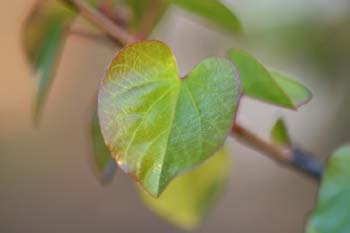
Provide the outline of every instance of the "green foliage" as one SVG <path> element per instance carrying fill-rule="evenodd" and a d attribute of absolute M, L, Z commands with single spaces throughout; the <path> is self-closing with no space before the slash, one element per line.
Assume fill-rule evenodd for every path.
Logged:
<path fill-rule="evenodd" d="M 93 163 L 93 167 L 96 168 L 97 172 L 97 176 L 99 180 L 103 183 L 107 183 L 111 181 L 112 181 L 116 171 L 116 164 L 104 142 L 98 121 L 97 113 L 95 113 L 93 117 L 91 125 L 91 129 L 92 143 L 94 152 Z"/>
<path fill-rule="evenodd" d="M 37 3 L 25 23 L 23 31 L 24 47 L 25 52 L 37 78 L 37 90 L 34 105 L 34 119 L 38 120 L 42 110 L 56 71 L 57 66 L 69 28 L 77 13 L 67 5 L 57 0 L 42 0 Z M 149 33 L 156 25 L 168 7 L 169 3 L 173 3 L 191 12 L 201 16 L 231 32 L 236 32 L 240 30 L 240 24 L 238 20 L 231 11 L 218 1 L 190 1 L 168 0 L 158 0 L 154 1 L 146 0 L 85 0 L 94 6 L 98 7 L 108 3 L 108 12 L 105 12 L 108 17 L 115 21 L 114 9 L 123 6 L 127 6 L 132 14 L 131 19 L 125 19 L 126 29 L 130 31 L 137 32 L 144 26 L 150 29 L 144 33 Z M 153 22 L 145 22 L 147 13 L 155 10 Z M 124 14 L 126 9 L 124 8 Z"/>
<path fill-rule="evenodd" d="M 288 133 L 288 130 L 283 119 L 284 118 L 279 118 L 275 123 L 272 128 L 270 132 L 270 136 L 272 140 L 273 141 L 278 144 L 285 146 L 291 145 L 291 140 Z"/>
<path fill-rule="evenodd" d="M 46 96 L 49 88 L 52 82 L 56 67 L 67 32 L 68 27 L 73 17 L 73 12 L 65 5 L 53 0 L 47 1 L 39 1 L 34 8 L 27 20 L 26 20 L 23 32 L 24 42 L 24 49 L 27 57 L 34 70 L 38 85 L 37 90 L 36 99 L 34 103 L 34 116 L 36 120 L 39 116 Z"/>
<path fill-rule="evenodd" d="M 159 41 L 144 41 L 129 45 L 121 50 L 110 66 L 99 91 L 98 108 L 99 122 L 96 113 L 91 123 L 91 131 L 94 153 L 94 165 L 102 183 L 111 181 L 116 171 L 116 163 L 137 181 L 145 192 L 139 192 L 146 204 L 156 213 L 182 228 L 192 229 L 199 224 L 221 189 L 228 174 L 228 156 L 222 151 L 213 156 L 223 144 L 234 120 L 241 92 L 239 83 L 242 84 L 243 94 L 275 105 L 291 109 L 297 109 L 311 99 L 311 93 L 306 87 L 284 75 L 266 68 L 250 55 L 244 52 L 232 49 L 228 53 L 230 60 L 219 58 L 209 58 L 202 61 L 185 77 L 179 77 L 178 70 L 174 56 L 166 45 Z M 63 1 L 43 0 L 37 3 L 24 25 L 24 50 L 37 78 L 38 85 L 34 109 L 36 121 L 40 114 L 53 78 L 68 30 L 78 13 Z M 142 38 L 151 32 L 170 4 L 178 6 L 231 33 L 241 33 L 241 24 L 233 12 L 218 0 L 85 0 L 101 11 L 117 25 L 137 37 Z M 330 159 L 329 165 L 323 178 L 317 205 L 310 218 L 306 228 L 306 233 L 344 233 L 350 231 L 350 145 L 337 150 Z M 291 143 L 285 123 L 280 117 L 271 130 L 271 138 L 275 143 L 289 147 Z M 322 166 L 313 166 L 312 160 L 306 157 L 302 150 L 293 149 L 294 159 L 291 164 L 303 169 L 310 165 L 312 168 L 308 172 L 316 171 L 319 178 Z M 235 72 L 232 62 L 237 66 L 241 80 Z"/>
<path fill-rule="evenodd" d="M 348 145 L 337 150 L 330 159 L 325 173 L 323 177 L 321 187 L 319 192 L 317 204 L 309 219 L 306 229 L 306 233 L 346 233 L 350 231 L 350 153 L 350 146 Z"/>
<path fill-rule="evenodd" d="M 311 100 L 312 96 L 311 92 L 306 87 L 295 81 L 289 78 L 285 75 L 279 73 L 275 71 L 270 71 L 270 74 L 272 78 L 279 86 L 285 93 L 293 104 L 294 108 L 298 108 L 306 103 Z"/>
<path fill-rule="evenodd" d="M 240 33 L 242 30 L 241 24 L 239 20 L 233 12 L 227 7 L 218 0 L 190 0 L 192 1 L 186 0 L 167 0 L 189 12 L 199 16 L 211 23 L 215 24 L 228 32 L 233 34 Z"/>
<path fill-rule="evenodd" d="M 184 78 L 179 78 L 175 59 L 169 48 L 160 41 L 145 41 L 130 45 L 123 49 L 113 61 L 102 84 L 99 95 L 98 111 L 102 133 L 107 144 L 116 160 L 122 169 L 138 180 L 141 185 L 152 195 L 159 196 L 169 182 L 177 175 L 187 171 L 200 164 L 215 152 L 223 143 L 232 125 L 239 97 L 239 83 L 231 62 L 224 59 L 210 58 L 203 61 L 199 64 Z"/>
<path fill-rule="evenodd" d="M 228 177 L 230 158 L 231 157 L 222 150 L 216 154 L 203 164 L 203 165 L 188 173 L 175 178 L 165 190 L 163 194 L 157 199 L 140 190 L 140 194 L 147 206 L 157 214 L 172 223 L 182 228 L 190 230 L 198 226 L 203 218 L 218 196 L 223 187 Z"/>
<path fill-rule="evenodd" d="M 228 53 L 229 58 L 235 63 L 239 71 L 243 92 L 243 94 L 275 105 L 292 109 L 296 109 L 311 98 L 311 95 L 308 89 L 295 81 L 289 79 L 285 76 L 274 72 L 270 72 L 252 56 L 245 52 L 232 49 Z"/>

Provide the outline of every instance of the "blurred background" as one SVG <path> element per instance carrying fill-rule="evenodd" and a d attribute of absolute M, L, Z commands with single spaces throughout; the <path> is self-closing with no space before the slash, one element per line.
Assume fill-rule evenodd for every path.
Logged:
<path fill-rule="evenodd" d="M 182 232 L 178 228 L 171 226 L 154 215 L 142 204 L 129 177 L 119 172 L 111 185 L 102 187 L 91 170 L 90 158 L 92 153 L 89 135 L 89 122 L 98 85 L 117 49 L 109 44 L 103 44 L 72 36 L 68 40 L 40 125 L 36 129 L 32 123 L 31 108 L 35 85 L 30 68 L 23 54 L 20 35 L 22 25 L 35 0 L 14 0 L 5 2 L 1 8 L 0 33 L 1 59 L 0 112 L 0 233 L 43 232 Z M 315 0 L 311 1 L 297 0 L 252 0 L 240 1 L 226 0 L 225 3 L 235 11 L 244 26 L 246 38 L 237 39 L 205 26 L 180 9 L 174 7 L 168 12 L 151 37 L 167 42 L 177 58 L 181 73 L 185 74 L 203 58 L 210 56 L 224 56 L 227 48 L 236 47 L 250 51 L 265 64 L 286 72 L 310 88 L 313 93 L 313 100 L 296 112 L 282 109 L 249 99 L 243 99 L 238 120 L 244 125 L 266 137 L 275 119 L 284 115 L 296 143 L 325 161 L 334 148 L 350 140 L 350 0 Z M 197 232 L 227 232 L 250 233 L 258 232 L 281 233 L 303 233 L 305 218 L 313 207 L 318 185 L 313 181 L 283 167 L 254 151 L 228 138 L 227 142 L 232 154 L 232 170 L 226 189 Z"/>

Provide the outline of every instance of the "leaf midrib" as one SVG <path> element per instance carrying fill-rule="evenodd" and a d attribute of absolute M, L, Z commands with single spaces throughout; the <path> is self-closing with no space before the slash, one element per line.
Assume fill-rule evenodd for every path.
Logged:
<path fill-rule="evenodd" d="M 133 143 L 139 129 L 145 121 L 146 117 L 143 117 L 141 121 L 137 126 L 125 151 L 125 158 L 126 160 L 129 156 L 129 154 L 128 153 L 130 148 Z M 171 91 L 177 86 L 173 87 L 170 86 L 162 95 L 151 104 L 145 113 L 146 116 L 154 106 L 171 92 Z M 142 158 L 139 160 L 142 161 Z"/>
<path fill-rule="evenodd" d="M 171 134 L 174 122 L 176 111 L 179 101 L 180 92 L 182 83 L 185 79 L 182 79 L 178 76 L 176 80 L 177 82 L 176 84 L 178 88 L 176 95 L 175 102 L 171 116 L 170 124 L 167 137 L 166 143 L 164 148 L 163 153 L 161 157 L 162 163 L 161 162 L 160 173 L 157 182 L 157 196 L 159 195 L 160 185 L 160 180 L 163 175 L 164 170 L 165 158 L 166 160 L 165 155 L 167 154 L 167 150 L 169 142 L 170 134 Z"/>
<path fill-rule="evenodd" d="M 203 124 L 201 114 L 198 107 L 196 102 L 193 97 L 192 93 L 189 88 L 185 85 L 184 84 L 184 89 L 186 89 L 188 95 L 191 101 L 192 105 L 196 111 L 197 112 L 200 123 L 200 128 L 201 132 L 200 137 L 201 142 L 200 145 L 201 143 L 200 151 L 200 155 L 202 154 L 203 142 Z"/>

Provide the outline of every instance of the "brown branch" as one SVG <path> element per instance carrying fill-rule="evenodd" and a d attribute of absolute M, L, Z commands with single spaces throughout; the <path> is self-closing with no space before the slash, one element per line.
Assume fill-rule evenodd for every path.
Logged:
<path fill-rule="evenodd" d="M 152 30 L 153 25 L 156 21 L 159 14 L 159 11 L 162 6 L 160 5 L 162 4 L 160 0 L 150 0 L 144 14 L 142 19 L 141 22 L 140 28 L 137 34 L 138 35 L 137 37 L 141 39 L 145 39 L 149 35 Z"/>
<path fill-rule="evenodd" d="M 103 14 L 82 0 L 61 0 L 71 5 L 82 14 L 82 16 L 94 24 L 119 44 L 125 45 L 136 41 L 136 38 L 128 33 L 128 32 L 116 24 L 111 20 Z"/>
<path fill-rule="evenodd" d="M 297 148 L 285 148 L 270 142 L 258 136 L 252 132 L 245 128 L 237 124 L 235 124 L 232 129 L 232 136 L 241 142 L 247 145 L 261 153 L 276 161 L 282 165 L 292 168 L 305 174 L 319 181 L 323 172 L 323 165 L 319 161 L 314 159 L 313 156 L 308 154 L 301 150 Z"/>
<path fill-rule="evenodd" d="M 73 28 L 69 30 L 69 35 L 82 38 L 93 41 L 100 42 L 104 42 L 110 38 L 104 35 L 105 34 L 92 33 L 88 31 L 77 29 L 73 29 Z"/>
<path fill-rule="evenodd" d="M 235 124 L 232 129 L 233 136 L 242 142 L 246 144 L 248 144 L 255 149 L 269 156 L 270 158 L 282 163 L 288 163 L 292 158 L 290 151 L 284 150 L 280 147 L 265 140 L 261 138 L 252 132 L 242 126 Z"/>

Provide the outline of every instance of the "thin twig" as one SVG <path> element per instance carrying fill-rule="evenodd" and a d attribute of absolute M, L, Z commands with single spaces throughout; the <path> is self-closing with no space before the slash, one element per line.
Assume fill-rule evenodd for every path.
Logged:
<path fill-rule="evenodd" d="M 162 4 L 160 0 L 150 0 L 148 4 L 142 19 L 141 22 L 140 28 L 137 35 L 139 35 L 137 37 L 141 39 L 145 39 L 149 35 L 152 30 L 152 28 L 157 19 L 158 15 L 159 15 L 159 11 L 162 6 L 160 5 Z"/>
<path fill-rule="evenodd" d="M 280 163 L 281 164 L 294 169 L 303 173 L 316 180 L 320 180 L 323 170 L 323 165 L 319 161 L 315 159 L 310 155 L 299 149 L 293 148 L 285 148 L 270 142 L 260 137 L 242 126 L 235 124 L 232 129 L 232 136 L 239 140 L 241 142 L 251 147 L 261 153 L 266 155 L 270 158 Z"/>
<path fill-rule="evenodd" d="M 120 27 L 107 17 L 103 14 L 82 0 L 63 0 L 61 1 L 67 2 L 74 7 L 88 20 L 93 23 L 118 43 L 123 45 L 135 42 L 136 38 L 128 33 L 127 31 Z"/>
<path fill-rule="evenodd" d="M 100 41 L 104 42 L 110 38 L 105 36 L 107 35 L 102 34 L 94 33 L 93 33 L 83 30 L 77 29 L 73 29 L 73 28 L 69 30 L 69 34 L 73 36 L 84 38 L 93 41 Z"/>
<path fill-rule="evenodd" d="M 283 163 L 289 162 L 292 158 L 291 152 L 282 150 L 282 148 L 263 139 L 247 129 L 240 125 L 236 124 L 235 124 L 232 129 L 233 136 L 244 143 L 248 144 L 252 147 L 264 153 L 273 159 Z"/>

